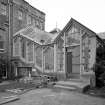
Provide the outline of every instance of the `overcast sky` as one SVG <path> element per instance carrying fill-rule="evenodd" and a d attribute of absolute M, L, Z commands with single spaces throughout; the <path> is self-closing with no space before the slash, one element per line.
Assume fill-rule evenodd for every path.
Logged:
<path fill-rule="evenodd" d="M 92 30 L 97 33 L 102 32 L 104 32 L 105 30 L 105 0 L 25 0 L 28 2 L 33 6 L 38 9 L 44 12 L 45 12 L 46 16 L 46 20 L 45 24 L 46 29 L 45 30 L 49 32 L 50 31 L 56 27 L 56 23 L 57 23 L 57 27 L 61 29 L 65 26 L 70 19 L 71 17 L 75 19 Z"/>

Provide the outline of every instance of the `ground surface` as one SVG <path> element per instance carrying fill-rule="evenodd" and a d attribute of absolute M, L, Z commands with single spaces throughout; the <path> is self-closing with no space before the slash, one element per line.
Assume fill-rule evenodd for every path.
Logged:
<path fill-rule="evenodd" d="M 60 90 L 50 89 L 34 89 L 36 90 L 32 90 L 20 96 L 20 100 L 15 101 L 10 103 L 4 104 L 7 105 L 105 105 L 105 99 L 101 98 L 94 97 L 90 96 L 75 92 L 67 91 Z"/>

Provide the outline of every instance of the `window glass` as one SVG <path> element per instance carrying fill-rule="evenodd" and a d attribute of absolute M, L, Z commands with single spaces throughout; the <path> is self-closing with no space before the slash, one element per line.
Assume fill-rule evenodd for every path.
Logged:
<path fill-rule="evenodd" d="M 40 29 L 43 30 L 43 23 L 41 21 L 40 25 Z"/>
<path fill-rule="evenodd" d="M 26 49 L 25 42 L 22 38 L 21 45 L 21 53 L 23 58 L 27 57 L 26 56 Z"/>
<path fill-rule="evenodd" d="M 36 26 L 36 20 L 34 18 L 33 21 L 34 26 Z"/>
<path fill-rule="evenodd" d="M 30 41 L 27 45 L 28 47 L 28 61 L 33 61 L 33 45 Z"/>
<path fill-rule="evenodd" d="M 29 15 L 27 15 L 27 24 L 32 24 L 32 17 Z"/>
<path fill-rule="evenodd" d="M 40 23 L 37 19 L 36 23 L 36 27 L 39 28 L 40 28 Z"/>
<path fill-rule="evenodd" d="M 4 41 L 0 41 L 0 49 L 4 49 Z"/>
<path fill-rule="evenodd" d="M 0 35 L 0 49 L 4 49 L 4 39 L 2 35 Z"/>
<path fill-rule="evenodd" d="M 23 16 L 22 10 L 21 12 L 19 9 L 18 14 L 18 19 L 21 20 L 22 20 Z"/>
<path fill-rule="evenodd" d="M 6 5 L 1 3 L 0 6 L 0 13 L 4 15 L 8 14 L 7 13 L 6 10 Z"/>

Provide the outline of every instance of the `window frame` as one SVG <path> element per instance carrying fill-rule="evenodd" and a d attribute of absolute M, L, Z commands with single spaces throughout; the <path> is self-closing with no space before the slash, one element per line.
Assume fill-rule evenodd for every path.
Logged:
<path fill-rule="evenodd" d="M 4 41 L 2 40 L 0 40 L 0 50 L 4 50 Z M 1 45 L 1 41 L 2 43 L 2 48 Z"/>
<path fill-rule="evenodd" d="M 18 10 L 18 19 L 21 20 L 23 19 L 23 12 L 20 10 Z"/>
<path fill-rule="evenodd" d="M 27 15 L 27 23 L 28 25 L 32 24 L 32 16 L 31 15 Z"/>
<path fill-rule="evenodd" d="M 23 38 L 21 41 L 21 54 L 22 58 L 26 58 L 26 47 L 25 40 Z"/>
<path fill-rule="evenodd" d="M 3 15 L 7 15 L 7 8 L 6 4 L 2 3 L 0 3 L 0 10 L 1 12 L 0 13 Z"/>

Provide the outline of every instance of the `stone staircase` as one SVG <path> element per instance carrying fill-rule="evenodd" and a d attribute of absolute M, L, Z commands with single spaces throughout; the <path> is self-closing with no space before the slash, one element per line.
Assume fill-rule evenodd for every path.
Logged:
<path fill-rule="evenodd" d="M 75 79 L 71 80 L 63 81 L 58 81 L 54 87 L 56 89 L 61 89 L 71 91 L 83 92 L 86 87 L 89 86 L 89 82 L 84 81 L 86 82 L 79 80 L 81 79 Z"/>

